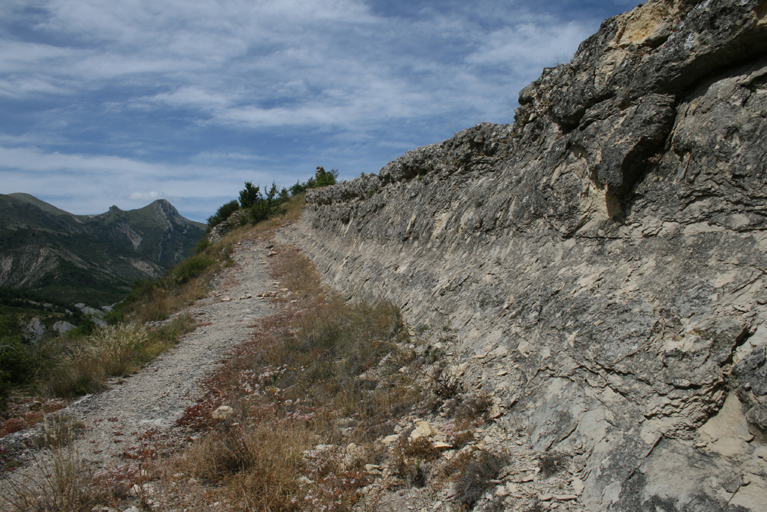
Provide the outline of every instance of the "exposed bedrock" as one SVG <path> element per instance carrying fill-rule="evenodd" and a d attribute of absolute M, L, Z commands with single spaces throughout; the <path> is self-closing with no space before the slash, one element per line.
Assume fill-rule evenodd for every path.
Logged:
<path fill-rule="evenodd" d="M 448 326 L 457 336 L 449 351 L 467 382 L 493 393 L 505 413 L 498 421 L 527 429 L 536 449 L 570 451 L 587 486 L 582 498 L 590 510 L 661 510 L 668 511 L 763 510 L 767 489 L 767 47 L 767 0 L 653 1 L 603 23 L 599 32 L 583 43 L 571 63 L 545 70 L 541 78 L 522 91 L 514 125 L 478 125 L 445 142 L 411 151 L 372 175 L 310 193 L 302 221 L 287 235 L 313 258 L 329 281 L 348 292 L 381 293 L 400 304 L 412 325 Z"/>

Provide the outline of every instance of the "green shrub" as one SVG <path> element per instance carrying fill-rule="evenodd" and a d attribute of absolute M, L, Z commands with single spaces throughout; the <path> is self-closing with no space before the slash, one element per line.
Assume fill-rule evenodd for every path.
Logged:
<path fill-rule="evenodd" d="M 277 212 L 278 208 L 282 202 L 278 195 L 277 185 L 273 183 L 271 187 L 264 197 L 259 195 L 250 207 L 250 222 L 254 225 L 270 218 Z M 258 187 L 256 187 L 256 191 L 258 191 Z"/>
<path fill-rule="evenodd" d="M 291 196 L 295 196 L 304 192 L 308 189 L 306 183 L 300 183 L 298 180 L 294 185 L 289 188 Z"/>
<path fill-rule="evenodd" d="M 204 252 L 207 248 L 211 246 L 211 243 L 209 239 L 204 235 L 199 241 L 196 245 L 195 250 L 195 254 L 198 254 Z"/>
<path fill-rule="evenodd" d="M 257 202 L 261 199 L 260 186 L 255 186 L 250 182 L 245 182 L 245 188 L 240 193 L 240 197 L 239 202 L 240 206 L 244 209 L 250 208 Z"/>
<path fill-rule="evenodd" d="M 41 363 L 40 357 L 35 348 L 25 344 L 20 336 L 5 336 L 0 339 L 0 400 L 4 400 L 12 387 L 29 383 L 34 377 L 37 369 Z"/>
<path fill-rule="evenodd" d="M 180 263 L 171 271 L 170 275 L 177 284 L 183 284 L 194 278 L 201 276 L 209 267 L 213 265 L 214 261 L 206 256 L 200 255 L 196 255 L 187 259 Z"/>
<path fill-rule="evenodd" d="M 335 185 L 337 182 L 338 174 L 338 170 L 334 169 L 328 172 L 323 167 L 319 166 L 316 171 L 315 180 L 315 186 L 319 188 L 324 186 Z"/>
<path fill-rule="evenodd" d="M 208 230 L 225 221 L 235 212 L 240 209 L 240 204 L 237 200 L 233 200 L 221 206 L 214 215 L 208 218 Z"/>
<path fill-rule="evenodd" d="M 337 182 L 338 174 L 338 170 L 334 169 L 330 171 L 326 171 L 322 166 L 318 166 L 315 173 L 315 177 L 309 179 L 305 184 L 301 185 L 304 191 L 307 189 L 318 188 L 331 185 L 335 185 Z"/>

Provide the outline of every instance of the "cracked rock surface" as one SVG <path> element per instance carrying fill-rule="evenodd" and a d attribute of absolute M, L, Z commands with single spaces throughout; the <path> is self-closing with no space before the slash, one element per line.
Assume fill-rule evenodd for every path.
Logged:
<path fill-rule="evenodd" d="M 584 485 L 581 501 L 590 510 L 762 510 L 767 488 L 765 435 L 767 424 L 767 277 L 767 4 L 762 0 L 656 0 L 604 22 L 598 33 L 584 42 L 571 63 L 550 69 L 521 93 L 514 125 L 477 125 L 444 142 L 411 151 L 374 174 L 307 194 L 308 205 L 300 223 L 284 235 L 315 260 L 328 281 L 348 293 L 384 294 L 401 306 L 412 325 L 448 326 L 456 335 L 448 353 L 468 384 L 491 392 L 503 413 L 498 423 L 524 427 L 533 451 L 567 453 Z"/>

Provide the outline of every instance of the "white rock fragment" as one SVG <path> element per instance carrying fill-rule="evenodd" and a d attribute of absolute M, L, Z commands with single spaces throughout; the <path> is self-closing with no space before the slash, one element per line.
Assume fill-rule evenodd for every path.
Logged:
<path fill-rule="evenodd" d="M 580 478 L 576 477 L 572 479 L 571 485 L 575 494 L 579 496 L 581 495 L 585 487 L 583 482 Z"/>
<path fill-rule="evenodd" d="M 225 420 L 229 418 L 234 414 L 234 410 L 229 406 L 220 406 L 210 414 L 212 418 L 218 420 Z"/>
<path fill-rule="evenodd" d="M 410 435 L 410 440 L 414 441 L 422 437 L 430 438 L 438 433 L 427 421 L 419 421 L 417 426 Z"/>

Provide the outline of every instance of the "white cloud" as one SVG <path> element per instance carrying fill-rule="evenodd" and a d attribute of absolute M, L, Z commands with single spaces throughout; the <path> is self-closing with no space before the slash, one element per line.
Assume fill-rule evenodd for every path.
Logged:
<path fill-rule="evenodd" d="M 517 91 L 539 76 L 542 66 L 564 62 L 594 27 L 556 13 L 543 14 L 531 1 L 423 1 L 405 5 L 373 0 L 95 0 L 4 0 L 0 5 L 0 101 L 18 116 L 0 126 L 0 186 L 7 191 L 26 191 L 37 195 L 45 190 L 70 191 L 79 210 L 117 203 L 121 208 L 162 195 L 170 199 L 234 197 L 244 181 L 289 185 L 319 164 L 376 173 L 384 157 L 396 158 L 402 151 L 482 121 L 511 122 Z M 28 114 L 16 114 L 17 104 L 24 104 Z"/>
<path fill-rule="evenodd" d="M 227 106 L 230 100 L 226 96 L 212 92 L 207 91 L 199 87 L 193 86 L 186 86 L 178 89 L 170 93 L 161 93 L 149 98 L 144 99 L 149 102 L 162 103 L 169 105 L 180 107 L 195 107 L 204 110 L 209 110 Z"/>
<path fill-rule="evenodd" d="M 503 28 L 488 35 L 481 46 L 467 58 L 467 62 L 485 66 L 497 66 L 515 69 L 528 73 L 532 70 L 540 70 L 542 62 L 550 62 L 555 61 L 559 63 L 569 62 L 578 44 L 590 34 L 589 30 L 580 23 L 570 22 L 563 25 L 550 23 L 540 24 L 526 23 Z"/>
<path fill-rule="evenodd" d="M 164 92 L 124 98 L 122 105 L 152 110 L 152 105 L 191 108 L 209 122 L 256 128 L 303 125 L 346 126 L 353 131 L 378 114 L 384 119 L 419 117 L 449 110 L 466 110 L 466 86 L 477 80 L 469 66 L 509 65 L 510 59 L 520 60 L 515 69 L 527 73 L 546 60 L 562 59 L 583 35 L 583 28 L 571 23 L 562 27 L 554 19 L 517 25 L 487 34 L 462 12 L 449 11 L 423 20 L 374 15 L 366 3 L 358 0 L 165 1 L 133 0 L 105 3 L 99 0 L 52 0 L 44 3 L 50 15 L 37 29 L 71 37 L 72 44 L 66 48 L 35 44 L 23 45 L 23 51 L 0 52 L 0 66 L 7 61 L 19 66 L 26 60 L 53 62 L 46 67 L 46 74 L 23 82 L 0 82 L 0 94 L 20 96 L 35 93 L 63 93 L 72 90 L 96 90 L 111 83 L 115 87 L 150 87 Z M 530 19 L 523 8 L 495 7 L 496 15 L 514 16 L 518 20 Z M 486 97 L 481 101 L 469 100 L 471 105 L 488 113 L 497 109 L 498 98 Z M 506 84 L 496 84 L 495 90 L 502 90 Z M 275 99 L 286 104 L 271 106 Z M 461 54 L 473 46 L 473 54 Z M 18 52 L 25 58 L 11 57 Z"/>
<path fill-rule="evenodd" d="M 129 195 L 129 199 L 135 201 L 153 201 L 160 198 L 164 197 L 164 194 L 162 192 L 154 191 L 135 191 Z"/>
<path fill-rule="evenodd" d="M 75 52 L 69 49 L 46 44 L 42 44 L 16 41 L 5 39 L 0 41 L 0 73 L 11 73 L 27 71 L 38 72 L 40 65 L 55 64 L 55 61 L 72 57 Z"/>

